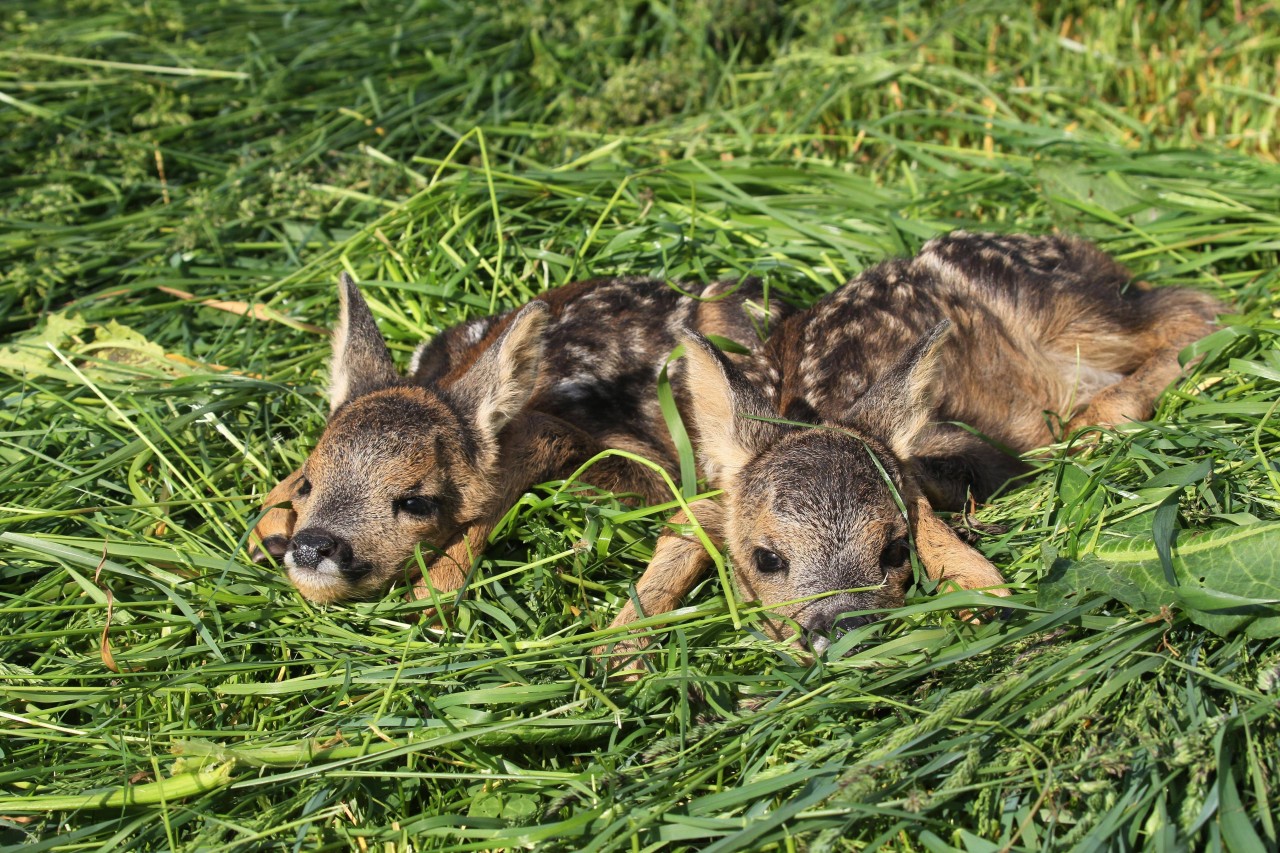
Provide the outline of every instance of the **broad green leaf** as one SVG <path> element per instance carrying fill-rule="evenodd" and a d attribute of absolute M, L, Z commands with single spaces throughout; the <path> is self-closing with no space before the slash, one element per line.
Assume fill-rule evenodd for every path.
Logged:
<path fill-rule="evenodd" d="M 1185 611 L 1193 622 L 1223 636 L 1242 630 L 1255 639 L 1280 636 L 1280 523 L 1272 522 L 1240 527 L 1223 528 L 1173 544 L 1171 559 L 1173 583 L 1167 578 L 1155 542 L 1150 538 L 1135 538 L 1117 545 L 1107 544 L 1073 562 L 1047 549 L 1044 557 L 1050 569 L 1048 578 L 1041 584 L 1038 601 L 1042 607 L 1059 607 L 1090 592 L 1105 593 L 1135 609 L 1157 613 L 1165 606 Z"/>
<path fill-rule="evenodd" d="M 108 358 L 109 360 L 130 364 L 152 361 L 165 363 L 165 354 L 163 348 L 135 330 L 113 319 L 104 325 L 97 327 L 94 342 L 83 347 L 82 351 L 87 355 L 91 354 Z"/>
<path fill-rule="evenodd" d="M 63 348 L 77 340 L 77 336 L 84 332 L 87 326 L 80 314 L 68 315 L 64 312 L 49 314 L 40 330 L 14 337 L 5 345 L 0 347 L 0 368 L 18 374 L 45 375 L 55 359 L 48 346 Z"/>

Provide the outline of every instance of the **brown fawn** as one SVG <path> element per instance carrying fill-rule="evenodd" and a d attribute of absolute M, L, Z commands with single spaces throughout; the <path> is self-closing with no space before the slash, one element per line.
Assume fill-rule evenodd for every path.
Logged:
<path fill-rule="evenodd" d="M 716 544 L 726 544 L 740 593 L 779 616 L 768 628 L 780 640 L 799 628 L 799 641 L 820 654 L 840 635 L 903 603 L 912 543 L 930 579 L 1007 596 L 1001 573 L 933 514 L 934 509 L 960 510 L 969 499 L 983 500 L 1029 468 L 1018 456 L 1090 425 L 1114 425 L 1149 418 L 1160 392 L 1180 375 L 1179 350 L 1211 331 L 1224 306 L 1210 296 L 1188 289 L 1132 283 L 1130 273 L 1090 243 L 1068 237 L 955 233 L 929 241 L 916 257 L 876 265 L 811 307 L 782 321 L 754 357 L 734 364 L 694 329 L 684 336 L 686 389 L 705 477 L 725 495 L 693 505 L 695 518 Z M 648 616 L 674 608 L 711 563 L 699 539 L 677 529 L 663 534 L 636 591 L 641 610 Z M 638 617 L 632 603 L 613 622 L 618 627 Z M 635 650 L 636 642 L 624 639 L 616 651 Z"/>
<path fill-rule="evenodd" d="M 255 529 L 254 559 L 262 561 L 266 552 L 283 562 L 293 583 L 307 598 L 321 603 L 380 594 L 397 578 L 412 577 L 415 551 L 419 546 L 427 572 L 415 585 L 420 596 L 457 591 L 497 523 L 525 490 L 538 483 L 566 477 L 605 447 L 633 451 L 673 470 L 677 459 L 655 392 L 658 373 L 685 328 L 752 346 L 786 313 L 782 302 L 767 297 L 758 278 L 712 283 L 694 299 L 653 278 L 602 279 L 562 286 L 517 310 L 453 326 L 416 350 L 407 376 L 401 376 L 356 284 L 344 273 L 339 281 L 340 317 L 332 336 L 330 414 L 324 431 L 304 465 L 274 488 L 264 502 L 269 509 Z M 669 495 L 660 475 L 616 455 L 593 465 L 583 480 L 607 491 L 633 494 L 652 504 Z"/>

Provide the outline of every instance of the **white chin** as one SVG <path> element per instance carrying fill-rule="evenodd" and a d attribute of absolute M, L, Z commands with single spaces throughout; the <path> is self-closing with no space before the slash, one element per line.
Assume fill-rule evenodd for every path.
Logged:
<path fill-rule="evenodd" d="M 290 567 L 288 574 L 289 579 L 305 598 L 317 603 L 326 604 L 344 599 L 348 593 L 346 585 L 335 575 L 324 574 L 319 571 L 305 568 L 301 569 Z"/>

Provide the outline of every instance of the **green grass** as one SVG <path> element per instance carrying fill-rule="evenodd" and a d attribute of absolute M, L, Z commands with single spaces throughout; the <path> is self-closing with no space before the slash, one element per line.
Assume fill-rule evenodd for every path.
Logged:
<path fill-rule="evenodd" d="M 675 850 L 1274 848 L 1280 835 L 1280 646 L 1273 605 L 1254 603 L 1227 625 L 1187 598 L 1166 609 L 1094 569 L 1127 547 L 1157 587 L 1164 577 L 1153 544 L 1280 519 L 1280 302 L 1276 296 L 1280 242 L 1280 9 L 1270 4 L 1153 4 L 963 3 L 532 3 L 10 2 L 0 23 L 0 775 L 0 843 L 36 849 L 356 848 Z M 1008 530 L 980 542 L 1018 587 L 1007 619 L 971 626 L 954 615 L 975 596 L 934 597 L 918 586 L 898 617 L 860 631 L 854 655 L 807 667 L 759 636 L 749 602 L 736 629 L 719 582 L 710 578 L 679 612 L 648 621 L 664 654 L 637 686 L 608 684 L 588 656 L 648 558 L 663 510 L 634 511 L 598 494 L 533 489 L 511 515 L 445 630 L 401 598 L 320 609 L 301 600 L 278 572 L 247 563 L 242 547 L 262 493 L 300 461 L 323 426 L 326 342 L 341 267 L 358 274 L 396 354 L 461 318 L 515 305 L 550 286 L 603 273 L 652 274 L 697 281 L 748 270 L 809 301 L 868 265 L 955 226 L 1085 233 L 1153 282 L 1207 288 L 1239 308 L 1189 381 L 1165 395 L 1154 424 L 1106 436 L 1092 453 L 1054 459 L 1032 483 L 980 511 Z M 1177 561 L 1261 600 L 1280 598 L 1275 537 L 1258 548 L 1225 544 Z M 265 306 L 247 318 L 223 302 Z"/>

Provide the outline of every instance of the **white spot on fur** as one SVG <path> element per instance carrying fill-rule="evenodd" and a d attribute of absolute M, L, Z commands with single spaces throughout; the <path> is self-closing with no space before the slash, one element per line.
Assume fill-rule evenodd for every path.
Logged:
<path fill-rule="evenodd" d="M 581 401 L 590 397 L 594 391 L 596 383 L 587 379 L 569 379 L 556 382 L 550 392 L 555 396 L 566 400 Z"/>
<path fill-rule="evenodd" d="M 1052 354 L 1051 357 L 1063 382 L 1063 389 L 1066 399 L 1061 401 L 1059 411 L 1065 414 L 1072 409 L 1086 405 L 1102 390 L 1121 380 L 1125 374 L 1096 367 L 1087 363 L 1077 354 Z"/>
<path fill-rule="evenodd" d="M 421 365 L 421 361 L 426 351 L 430 345 L 429 343 L 424 343 L 416 347 L 409 362 L 408 373 L 411 376 L 417 373 Z"/>

